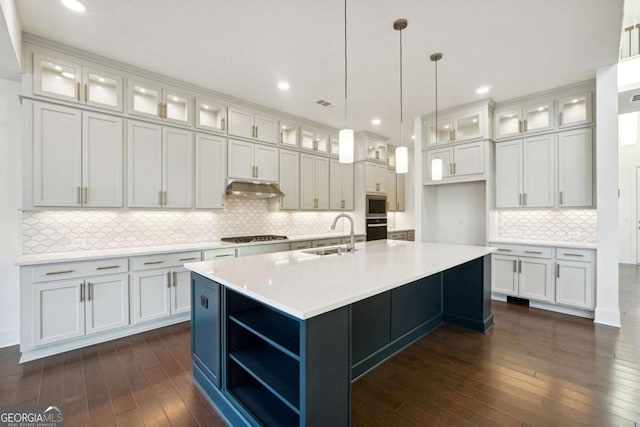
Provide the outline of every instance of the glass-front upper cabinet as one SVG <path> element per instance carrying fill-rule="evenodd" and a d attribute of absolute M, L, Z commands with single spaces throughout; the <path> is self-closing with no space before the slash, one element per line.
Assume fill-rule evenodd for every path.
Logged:
<path fill-rule="evenodd" d="M 218 102 L 209 100 L 202 98 L 196 98 L 196 105 L 195 126 L 198 128 L 219 132 L 225 132 L 227 125 L 227 107 Z"/>
<path fill-rule="evenodd" d="M 561 128 L 579 125 L 588 124 L 592 122 L 592 99 L 591 92 L 588 92 L 562 98 L 558 100 L 558 126 Z"/>
<path fill-rule="evenodd" d="M 554 103 L 552 99 L 526 104 L 523 108 L 523 123 L 522 130 L 526 133 L 530 133 L 551 130 L 555 128 L 554 117 L 555 117 L 554 110 Z"/>
<path fill-rule="evenodd" d="M 502 110 L 495 112 L 495 130 L 496 138 L 500 138 L 520 135 L 522 132 L 522 108 L 519 106 L 508 109 Z"/>
<path fill-rule="evenodd" d="M 280 123 L 281 127 L 280 132 L 280 143 L 284 145 L 291 146 L 298 146 L 299 132 L 299 127 L 296 123 L 281 121 Z"/>
<path fill-rule="evenodd" d="M 122 111 L 122 94 L 123 78 L 113 72 L 85 66 L 65 60 L 42 55 L 35 53 L 33 57 L 34 77 L 34 94 L 44 96 L 51 97 L 77 103 L 115 110 Z"/>
<path fill-rule="evenodd" d="M 330 155 L 335 157 L 339 157 L 339 136 L 336 134 L 331 133 L 330 136 Z"/>
<path fill-rule="evenodd" d="M 387 144 L 383 142 L 378 141 L 368 140 L 366 143 L 366 158 L 372 160 L 380 160 L 386 163 L 388 158 L 387 148 Z"/>
<path fill-rule="evenodd" d="M 192 97 L 171 89 L 163 89 L 163 120 L 184 124 L 191 123 L 191 110 L 193 103 Z"/>
<path fill-rule="evenodd" d="M 451 139 L 456 142 L 461 141 L 479 138 L 482 137 L 481 118 L 480 111 L 454 118 L 454 126 Z"/>
<path fill-rule="evenodd" d="M 451 141 L 452 133 L 452 120 L 447 120 L 445 121 L 440 121 L 437 125 L 433 123 L 428 124 L 427 131 L 427 142 L 429 146 L 443 143 L 447 143 Z"/>
<path fill-rule="evenodd" d="M 161 87 L 153 83 L 133 80 L 129 80 L 128 84 L 129 106 L 129 112 L 130 114 L 184 124 L 191 124 L 191 114 L 193 102 L 192 97 L 175 90 Z"/>
<path fill-rule="evenodd" d="M 326 153 L 328 152 L 330 135 L 330 131 L 318 129 L 313 129 L 302 127 L 301 132 L 301 148 L 312 151 Z"/>

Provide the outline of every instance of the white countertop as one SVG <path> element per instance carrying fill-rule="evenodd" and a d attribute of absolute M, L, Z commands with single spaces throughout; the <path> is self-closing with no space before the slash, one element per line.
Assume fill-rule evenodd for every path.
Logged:
<path fill-rule="evenodd" d="M 513 239 L 509 239 L 500 238 L 496 239 L 491 239 L 488 244 L 508 244 L 527 245 L 536 246 L 559 247 L 567 248 L 586 249 L 597 249 L 597 243 L 562 241 L 529 240 Z"/>
<path fill-rule="evenodd" d="M 338 237 L 349 237 L 349 233 L 340 232 L 336 233 L 329 233 L 289 236 L 288 240 L 279 240 L 263 242 L 241 243 L 228 243 L 219 241 L 190 243 L 182 243 L 152 246 L 75 251 L 35 254 L 26 254 L 21 256 L 16 260 L 15 264 L 21 266 L 86 260 L 134 256 L 187 251 L 198 251 L 223 248 L 233 248 L 245 246 L 251 246 L 311 240 L 326 239 Z"/>
<path fill-rule="evenodd" d="M 320 256 L 298 251 L 283 252 L 242 258 L 231 258 L 184 264 L 185 267 L 201 275 L 300 319 L 306 319 L 358 301 L 494 252 L 494 248 L 484 247 L 381 240 L 356 244 L 357 252 L 349 254 Z"/>

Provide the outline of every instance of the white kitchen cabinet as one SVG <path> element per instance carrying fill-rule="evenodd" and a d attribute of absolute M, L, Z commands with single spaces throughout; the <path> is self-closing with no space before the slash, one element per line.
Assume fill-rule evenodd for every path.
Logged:
<path fill-rule="evenodd" d="M 491 271 L 492 277 L 492 290 L 504 294 L 514 296 L 518 296 L 518 258 L 514 256 L 511 256 L 492 254 L 492 267 Z"/>
<path fill-rule="evenodd" d="M 558 101 L 558 127 L 563 128 L 591 124 L 593 120 L 592 117 L 592 96 L 590 91 L 574 94 L 560 98 Z"/>
<path fill-rule="evenodd" d="M 368 193 L 374 193 L 385 194 L 387 191 L 387 169 L 386 165 L 379 164 L 370 162 L 366 162 L 365 167 L 365 191 Z"/>
<path fill-rule="evenodd" d="M 558 207 L 589 207 L 593 205 L 593 152 L 592 129 L 586 128 L 558 133 Z"/>
<path fill-rule="evenodd" d="M 171 268 L 162 268 L 136 272 L 134 276 L 133 291 L 133 301 L 134 306 L 133 315 L 134 315 L 133 322 L 136 323 L 158 319 L 170 316 L 171 312 Z"/>
<path fill-rule="evenodd" d="M 122 327 L 129 325 L 129 274 L 118 274 L 114 275 L 99 276 L 85 280 L 85 294 L 86 308 L 85 312 L 86 320 L 86 333 L 87 335 Z"/>
<path fill-rule="evenodd" d="M 171 314 L 174 315 L 182 313 L 190 312 L 191 306 L 191 272 L 183 267 L 173 267 L 171 273 L 172 277 L 171 284 Z"/>
<path fill-rule="evenodd" d="M 35 102 L 33 127 L 34 143 L 34 206 L 59 206 L 122 207 L 123 145 L 122 119 L 107 115 L 81 111 L 70 108 Z"/>
<path fill-rule="evenodd" d="M 339 135 L 335 133 L 331 133 L 330 136 L 330 156 L 338 158 L 339 156 Z"/>
<path fill-rule="evenodd" d="M 129 120 L 128 125 L 128 145 L 129 161 L 128 176 L 129 180 L 128 207 L 139 207 L 154 208 L 159 207 L 182 208 L 188 208 L 192 206 L 193 173 L 193 136 L 192 132 Z"/>
<path fill-rule="evenodd" d="M 396 174 L 396 211 L 405 211 L 405 174 Z"/>
<path fill-rule="evenodd" d="M 484 144 L 481 142 L 475 142 L 462 145 L 457 145 L 452 147 L 453 159 L 452 171 L 454 176 L 458 176 L 480 174 L 484 173 Z"/>
<path fill-rule="evenodd" d="M 499 108 L 495 112 L 495 138 L 499 139 L 511 137 L 524 136 L 540 132 L 552 130 L 555 128 L 554 98 L 546 98 L 540 100 L 528 102 L 524 104 L 517 104 Z"/>
<path fill-rule="evenodd" d="M 303 126 L 301 128 L 301 142 L 300 147 L 305 150 L 323 153 L 329 153 L 330 133 L 327 129 L 316 129 Z"/>
<path fill-rule="evenodd" d="M 228 178 L 255 180 L 274 182 L 278 182 L 278 148 L 254 144 L 249 142 L 230 140 L 228 143 Z"/>
<path fill-rule="evenodd" d="M 555 284 L 553 278 L 553 262 L 549 259 L 542 259 L 521 257 L 518 261 L 519 283 L 519 296 L 523 298 L 532 299 L 540 301 L 553 302 L 555 298 Z"/>
<path fill-rule="evenodd" d="M 555 136 L 547 134 L 522 140 L 509 141 L 496 144 L 496 208 L 545 207 L 553 207 L 555 190 Z"/>
<path fill-rule="evenodd" d="M 300 154 L 300 208 L 307 210 L 313 209 L 322 210 L 329 210 L 329 159 L 307 154 Z"/>
<path fill-rule="evenodd" d="M 299 143 L 300 135 L 300 127 L 298 124 L 290 122 L 286 122 L 280 121 L 280 143 L 283 145 L 293 147 L 298 147 Z"/>
<path fill-rule="evenodd" d="M 299 209 L 300 205 L 299 192 L 300 194 L 300 156 L 297 152 L 286 150 L 280 150 L 280 168 L 279 189 L 286 195 L 281 198 L 280 209 L 292 210 Z"/>
<path fill-rule="evenodd" d="M 229 106 L 228 111 L 229 124 L 228 129 L 229 135 L 233 135 L 241 137 L 254 139 L 270 143 L 277 143 L 280 139 L 280 131 L 277 119 L 272 117 L 251 111 Z"/>
<path fill-rule="evenodd" d="M 432 161 L 437 158 L 442 160 L 442 174 L 443 180 L 453 175 L 453 171 L 452 167 L 453 161 L 453 150 L 449 147 L 444 149 L 431 150 L 423 152 L 423 162 L 426 162 L 426 167 L 422 168 L 425 170 L 424 183 L 438 182 L 432 180 Z"/>
<path fill-rule="evenodd" d="M 329 209 L 334 210 L 354 210 L 354 169 L 353 164 L 341 164 L 339 161 L 331 159 L 330 162 L 330 171 L 329 182 L 330 186 L 329 195 L 330 199 L 329 204 Z"/>
<path fill-rule="evenodd" d="M 195 127 L 201 129 L 210 131 L 223 133 L 226 132 L 227 126 L 227 106 L 218 101 L 201 97 L 196 97 L 195 106 Z"/>
<path fill-rule="evenodd" d="M 129 114 L 171 122 L 179 124 L 193 124 L 192 116 L 193 100 L 192 96 L 180 90 L 169 87 L 163 87 L 155 82 L 129 79 L 128 82 L 128 98 L 129 102 L 128 109 Z"/>
<path fill-rule="evenodd" d="M 445 144 L 455 142 L 461 142 L 483 138 L 484 132 L 483 110 L 472 110 L 459 112 L 442 118 L 436 125 L 435 121 L 426 124 L 426 131 L 427 148 L 431 148 L 437 144 Z"/>
<path fill-rule="evenodd" d="M 97 107 L 123 112 L 123 77 L 114 71 L 87 65 L 81 65 L 80 61 L 68 60 L 34 53 L 33 60 L 34 94 Z"/>
<path fill-rule="evenodd" d="M 392 211 L 396 211 L 397 205 L 397 174 L 392 170 L 387 170 L 387 210 L 388 212 Z"/>
<path fill-rule="evenodd" d="M 45 345 L 72 338 L 83 336 L 85 332 L 84 280 L 69 280 L 33 285 L 32 289 L 33 319 L 32 326 L 33 346 Z"/>
<path fill-rule="evenodd" d="M 220 209 L 225 207 L 226 150 L 226 139 L 221 137 L 198 133 L 195 137 L 195 207 L 206 209 Z"/>
<path fill-rule="evenodd" d="M 590 262 L 581 262 L 562 260 L 558 260 L 556 267 L 556 303 L 581 308 L 590 309 L 594 308 L 593 264 Z"/>

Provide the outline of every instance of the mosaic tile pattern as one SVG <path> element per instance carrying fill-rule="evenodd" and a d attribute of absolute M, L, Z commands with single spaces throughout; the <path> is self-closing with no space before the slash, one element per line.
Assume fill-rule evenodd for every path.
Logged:
<path fill-rule="evenodd" d="M 587 210 L 515 210 L 511 211 L 503 210 L 499 212 L 499 237 L 503 238 L 558 241 L 576 241 L 588 243 L 595 243 L 597 238 L 597 211 L 593 209 Z"/>
<path fill-rule="evenodd" d="M 36 211 L 23 213 L 23 254 L 30 254 L 67 251 L 148 246 L 178 243 L 205 242 L 215 241 L 225 236 L 263 234 L 276 234 L 291 235 L 329 233 L 330 226 L 336 212 L 268 212 L 268 200 L 253 198 L 228 198 L 226 209 L 218 211 L 132 211 Z"/>

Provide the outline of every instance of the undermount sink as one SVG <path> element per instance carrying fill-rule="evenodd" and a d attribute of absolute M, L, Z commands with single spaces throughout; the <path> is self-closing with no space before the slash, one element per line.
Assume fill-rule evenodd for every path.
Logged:
<path fill-rule="evenodd" d="M 342 246 L 336 247 L 316 248 L 302 251 L 305 253 L 317 255 L 321 256 L 337 254 L 340 255 L 346 253 L 348 253 L 347 248 Z M 352 250 L 355 252 L 357 249 Z"/>

